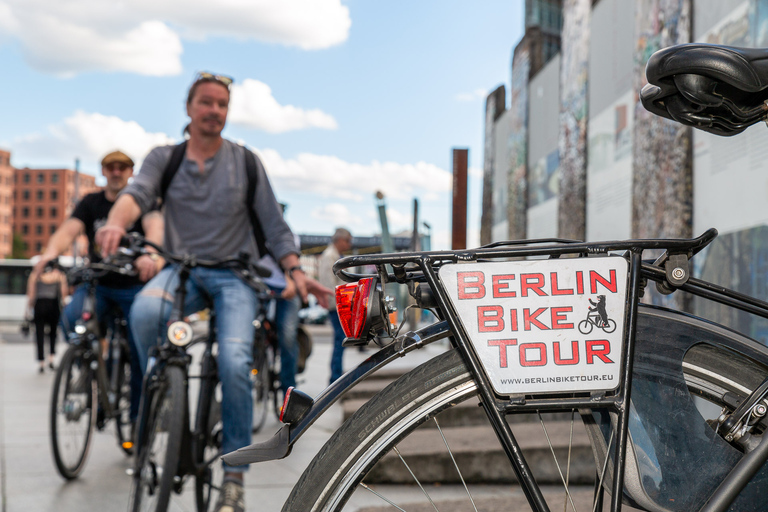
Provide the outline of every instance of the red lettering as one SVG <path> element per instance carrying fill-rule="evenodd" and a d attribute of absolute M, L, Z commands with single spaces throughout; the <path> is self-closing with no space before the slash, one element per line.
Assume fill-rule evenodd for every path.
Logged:
<path fill-rule="evenodd" d="M 586 356 L 587 364 L 594 364 L 594 357 L 596 356 L 605 363 L 614 363 L 607 355 L 610 351 L 610 344 L 608 340 L 586 340 Z"/>
<path fill-rule="evenodd" d="M 582 271 L 578 271 L 576 272 L 577 286 L 577 294 L 582 295 L 584 294 L 583 273 Z"/>
<path fill-rule="evenodd" d="M 538 273 L 534 274 L 521 274 L 521 297 L 528 297 L 528 290 L 533 290 L 538 296 L 548 296 L 542 289 L 545 283 L 545 279 L 543 274 Z"/>
<path fill-rule="evenodd" d="M 558 287 L 557 274 L 556 272 L 551 272 L 551 282 L 552 294 L 553 296 L 558 295 L 573 295 L 573 289 L 561 289 Z"/>
<path fill-rule="evenodd" d="M 524 330 L 529 331 L 531 330 L 531 324 L 535 325 L 538 329 L 543 330 L 549 330 L 549 327 L 537 320 L 537 317 L 543 313 L 548 308 L 540 308 L 535 311 L 531 314 L 530 310 L 526 307 L 523 311 L 524 323 Z"/>
<path fill-rule="evenodd" d="M 484 277 L 483 272 L 477 271 L 472 272 L 457 272 L 458 290 L 458 297 L 460 300 L 467 299 L 480 299 L 485 296 Z"/>
<path fill-rule="evenodd" d="M 511 332 L 512 330 L 514 332 L 518 330 L 518 321 L 517 310 L 515 309 L 510 309 L 510 324 Z"/>
<path fill-rule="evenodd" d="M 610 276 L 607 280 L 602 276 L 595 271 L 590 271 L 590 285 L 592 294 L 597 294 L 597 283 L 601 284 L 609 291 L 613 293 L 617 293 L 617 288 L 616 271 L 613 269 L 611 269 L 609 275 Z"/>
<path fill-rule="evenodd" d="M 516 297 L 516 292 L 511 290 L 509 287 L 509 282 L 515 279 L 515 274 L 509 274 L 507 275 L 492 275 L 493 297 L 497 298 Z"/>
<path fill-rule="evenodd" d="M 479 332 L 499 332 L 504 329 L 503 310 L 501 306 L 478 306 L 477 310 L 478 320 L 478 328 Z"/>
<path fill-rule="evenodd" d="M 519 348 L 521 366 L 525 367 L 544 366 L 547 364 L 546 347 L 545 343 L 523 343 Z M 538 350 L 539 358 L 533 360 L 529 359 L 527 354 L 528 350 Z"/>
<path fill-rule="evenodd" d="M 573 308 L 570 306 L 564 306 L 560 307 L 555 307 L 551 308 L 551 319 L 552 329 L 574 329 L 574 323 L 563 323 L 568 320 L 565 314 L 573 311 Z"/>
<path fill-rule="evenodd" d="M 501 339 L 499 340 L 488 340 L 488 346 L 499 346 L 500 364 L 501 368 L 508 368 L 507 357 L 507 347 L 517 345 L 517 339 Z"/>
<path fill-rule="evenodd" d="M 575 340 L 571 342 L 572 350 L 572 355 L 570 359 L 565 359 L 561 357 L 560 342 L 555 341 L 553 347 L 554 355 L 554 361 L 556 365 L 573 365 L 578 364 L 579 358 L 578 341 Z"/>

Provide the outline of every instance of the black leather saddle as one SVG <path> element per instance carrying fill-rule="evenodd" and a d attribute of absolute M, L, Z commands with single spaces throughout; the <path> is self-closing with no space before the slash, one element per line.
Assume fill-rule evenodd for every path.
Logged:
<path fill-rule="evenodd" d="M 739 48 L 695 43 L 675 46 L 659 50 L 651 56 L 646 67 L 646 76 L 649 83 L 642 90 L 640 95 L 643 106 L 652 113 L 717 135 L 730 136 L 740 133 L 752 124 L 765 119 L 768 113 L 768 49 Z"/>

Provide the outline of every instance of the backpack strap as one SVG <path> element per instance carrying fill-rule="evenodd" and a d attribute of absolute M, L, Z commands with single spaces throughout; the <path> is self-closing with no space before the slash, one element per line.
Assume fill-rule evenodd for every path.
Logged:
<path fill-rule="evenodd" d="M 245 154 L 245 164 L 247 180 L 247 189 L 245 197 L 245 204 L 253 231 L 260 257 L 271 253 L 266 245 L 266 240 L 259 220 L 255 210 L 253 200 L 255 193 L 258 180 L 258 173 L 256 161 L 254 154 L 248 148 L 243 147 Z M 185 155 L 187 142 L 185 141 L 173 147 L 170 160 L 163 172 L 161 179 L 160 199 L 164 201 L 169 186 L 172 180 L 178 171 Z"/>
<path fill-rule="evenodd" d="M 174 147 L 169 161 L 163 172 L 161 183 L 160 197 L 163 202 L 168 188 L 173 178 L 179 169 L 184 157 L 186 149 L 187 141 L 185 141 L 175 146 Z"/>
<path fill-rule="evenodd" d="M 255 241 L 256 241 L 260 257 L 267 255 L 274 257 L 266 246 L 266 239 L 262 227 L 255 210 L 254 198 L 258 179 L 258 174 L 255 156 L 252 151 L 244 147 L 245 155 L 245 163 L 248 187 L 245 199 L 245 203 L 253 230 Z"/>

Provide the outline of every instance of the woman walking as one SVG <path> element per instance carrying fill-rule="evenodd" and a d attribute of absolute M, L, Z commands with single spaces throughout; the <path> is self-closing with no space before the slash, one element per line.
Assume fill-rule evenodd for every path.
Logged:
<path fill-rule="evenodd" d="M 57 328 L 60 315 L 62 299 L 66 293 L 66 278 L 55 259 L 46 264 L 42 272 L 33 271 L 30 275 L 27 286 L 28 306 L 28 311 L 33 311 L 37 345 L 37 357 L 39 364 L 39 372 L 43 374 L 45 366 L 45 359 L 44 352 L 46 327 L 47 326 L 50 340 L 49 363 L 50 369 L 54 369 L 55 348 L 57 336 Z"/>

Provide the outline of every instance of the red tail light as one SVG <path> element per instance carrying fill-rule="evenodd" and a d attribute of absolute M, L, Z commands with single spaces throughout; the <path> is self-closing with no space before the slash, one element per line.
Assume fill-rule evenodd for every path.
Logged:
<path fill-rule="evenodd" d="M 364 330 L 372 304 L 372 293 L 375 288 L 375 278 L 366 278 L 354 283 L 336 286 L 336 307 L 341 325 L 347 337 L 354 339 L 360 339 L 362 335 L 367 334 Z"/>

